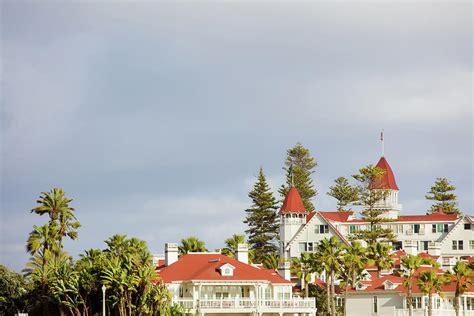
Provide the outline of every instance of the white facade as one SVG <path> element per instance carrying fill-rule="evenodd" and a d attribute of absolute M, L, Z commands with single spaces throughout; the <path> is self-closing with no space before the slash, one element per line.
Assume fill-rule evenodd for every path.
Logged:
<path fill-rule="evenodd" d="M 352 293 L 348 294 L 347 303 L 347 316 L 371 315 L 374 316 L 408 316 L 409 313 L 405 295 L 391 292 L 388 293 L 378 292 L 372 293 Z M 443 298 L 437 295 L 433 295 L 432 299 L 433 315 L 446 316 L 455 316 L 455 312 L 453 303 L 454 297 L 454 293 L 446 293 Z M 413 316 L 423 316 L 427 315 L 428 305 L 428 296 L 424 296 L 416 293 L 413 297 Z M 467 316 L 474 316 L 474 293 L 469 292 L 462 294 L 460 310 L 462 315 Z"/>

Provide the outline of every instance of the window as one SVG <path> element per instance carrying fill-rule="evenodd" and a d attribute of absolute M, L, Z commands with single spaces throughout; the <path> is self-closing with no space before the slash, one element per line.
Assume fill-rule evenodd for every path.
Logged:
<path fill-rule="evenodd" d="M 464 249 L 463 240 L 453 240 L 452 243 L 452 250 L 462 250 Z"/>
<path fill-rule="evenodd" d="M 448 224 L 444 224 L 444 232 L 448 232 Z"/>
<path fill-rule="evenodd" d="M 422 250 L 423 250 L 427 251 L 428 249 L 428 247 L 429 241 L 424 241 L 420 242 L 422 243 Z"/>
<path fill-rule="evenodd" d="M 436 233 L 437 231 L 437 225 L 436 224 L 432 224 L 432 233 Z"/>
<path fill-rule="evenodd" d="M 472 297 L 467 297 L 465 298 L 466 300 L 466 309 L 469 310 L 474 310 L 474 298 Z"/>
<path fill-rule="evenodd" d="M 413 296 L 411 301 L 413 305 L 413 309 L 420 309 L 421 307 L 421 297 L 419 296 L 415 296 L 414 298 Z M 408 309 L 408 299 L 406 299 L 406 305 Z"/>
<path fill-rule="evenodd" d="M 403 248 L 403 246 L 402 241 L 395 241 L 397 242 L 393 242 L 392 245 L 392 249 L 395 250 L 399 250 Z"/>
<path fill-rule="evenodd" d="M 473 250 L 474 250 L 474 240 L 470 240 L 469 244 L 470 242 L 470 249 Z"/>
<path fill-rule="evenodd" d="M 356 231 L 356 226 L 354 225 L 350 225 L 349 228 L 349 232 L 351 233 L 355 233 Z"/>
<path fill-rule="evenodd" d="M 309 252 L 313 252 L 314 251 L 313 248 L 313 243 L 311 242 L 310 241 L 307 245 L 307 251 Z"/>
<path fill-rule="evenodd" d="M 471 228 L 471 224 L 469 223 L 465 223 L 464 226 L 465 231 L 466 230 L 470 230 Z"/>
<path fill-rule="evenodd" d="M 306 246 L 308 245 L 305 243 L 299 243 L 299 247 L 300 253 L 306 252 L 307 250 Z"/>
<path fill-rule="evenodd" d="M 399 224 L 398 227 L 398 233 L 403 233 L 403 224 Z"/>
<path fill-rule="evenodd" d="M 373 313 L 378 313 L 378 301 L 377 296 L 373 296 Z"/>
<path fill-rule="evenodd" d="M 329 229 L 328 225 L 319 225 L 319 228 L 317 225 L 316 228 L 315 233 L 320 234 L 325 234 L 329 233 Z"/>
<path fill-rule="evenodd" d="M 437 232 L 440 233 L 444 232 L 444 224 L 437 224 Z"/>
<path fill-rule="evenodd" d="M 216 299 L 227 299 L 229 297 L 229 293 L 221 292 L 217 292 L 216 295 Z"/>
<path fill-rule="evenodd" d="M 421 309 L 422 307 L 422 298 L 420 297 L 414 297 L 413 300 L 413 305 L 414 309 Z"/>
<path fill-rule="evenodd" d="M 414 233 L 417 234 L 420 232 L 420 224 L 414 224 L 413 227 Z"/>

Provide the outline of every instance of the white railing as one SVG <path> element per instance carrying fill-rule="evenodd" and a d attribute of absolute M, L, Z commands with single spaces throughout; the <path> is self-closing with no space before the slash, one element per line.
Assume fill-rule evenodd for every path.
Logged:
<path fill-rule="evenodd" d="M 432 311 L 432 315 L 435 316 L 454 316 L 456 315 L 454 309 L 433 309 Z M 413 312 L 413 316 L 428 316 L 428 310 L 427 308 L 425 309 L 414 309 Z M 394 316 L 409 316 L 409 310 L 407 309 L 395 309 L 394 312 Z M 462 310 L 461 308 L 460 312 L 460 316 L 474 316 L 474 310 Z"/>
<path fill-rule="evenodd" d="M 315 298 L 299 298 L 276 300 L 273 299 L 257 300 L 250 298 L 240 298 L 236 299 L 228 298 L 225 299 L 198 299 L 194 301 L 193 299 L 173 299 L 173 303 L 183 306 L 187 310 L 225 309 L 235 309 L 242 310 L 257 309 L 261 310 L 270 309 L 288 310 L 303 309 L 316 309 Z"/>

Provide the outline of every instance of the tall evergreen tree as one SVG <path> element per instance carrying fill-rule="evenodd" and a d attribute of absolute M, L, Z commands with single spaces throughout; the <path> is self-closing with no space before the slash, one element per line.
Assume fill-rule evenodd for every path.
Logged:
<path fill-rule="evenodd" d="M 290 186 L 296 187 L 303 201 L 305 207 L 308 212 L 312 212 L 315 208 L 311 200 L 317 195 L 317 191 L 314 186 L 311 176 L 317 164 L 316 160 L 311 155 L 309 150 L 303 147 L 301 143 L 297 143 L 294 147 L 287 150 L 287 157 L 283 169 L 286 170 L 286 183 L 278 190 L 282 197 L 285 197 L 288 192 Z"/>
<path fill-rule="evenodd" d="M 335 185 L 330 187 L 330 191 L 326 194 L 333 197 L 337 200 L 337 211 L 350 211 L 350 208 L 347 208 L 347 206 L 353 203 L 358 201 L 359 195 L 359 189 L 350 185 L 348 181 L 345 177 L 339 177 L 334 181 Z"/>
<path fill-rule="evenodd" d="M 267 182 L 262 167 L 260 169 L 257 181 L 254 185 L 253 190 L 248 195 L 252 202 L 252 207 L 244 211 L 248 214 L 243 222 L 249 225 L 249 229 L 245 231 L 249 236 L 248 241 L 254 253 L 254 261 L 261 264 L 267 255 L 277 252 L 277 248 L 275 244 L 278 234 L 279 226 L 277 220 L 277 201 L 274 197 Z"/>
<path fill-rule="evenodd" d="M 359 194 L 359 199 L 358 204 L 363 207 L 361 214 L 363 219 L 368 222 L 369 226 L 368 229 L 358 231 L 352 234 L 352 239 L 360 239 L 365 241 L 369 246 L 378 242 L 379 241 L 395 241 L 395 236 L 393 232 L 390 228 L 382 228 L 383 223 L 391 222 L 391 220 L 382 216 L 384 211 L 377 208 L 377 204 L 389 195 L 389 191 L 384 189 L 379 189 L 371 187 L 375 180 L 383 175 L 385 171 L 382 169 L 372 165 L 368 166 L 360 169 L 359 174 L 353 175 L 353 178 L 359 182 L 358 188 Z"/>
<path fill-rule="evenodd" d="M 445 178 L 437 178 L 434 184 L 428 193 L 425 197 L 426 199 L 436 201 L 436 203 L 431 206 L 430 210 L 428 210 L 428 214 L 434 213 L 441 208 L 445 213 L 450 214 L 460 214 L 460 211 L 457 207 L 457 196 L 453 192 L 456 188 Z"/>

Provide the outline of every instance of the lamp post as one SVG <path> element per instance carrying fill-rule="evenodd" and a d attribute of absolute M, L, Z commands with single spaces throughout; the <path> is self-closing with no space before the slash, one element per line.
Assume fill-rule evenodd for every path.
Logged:
<path fill-rule="evenodd" d="M 103 301 L 102 304 L 103 302 L 102 307 L 102 315 L 104 316 L 106 315 L 105 302 L 105 298 L 106 286 L 104 285 L 102 285 L 103 300 L 101 301 Z"/>

